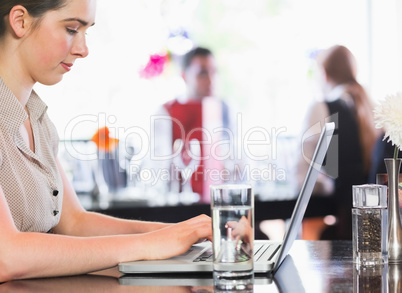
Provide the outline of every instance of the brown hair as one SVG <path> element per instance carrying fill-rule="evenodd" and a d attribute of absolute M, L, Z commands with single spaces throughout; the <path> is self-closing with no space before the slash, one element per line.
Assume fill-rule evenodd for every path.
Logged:
<path fill-rule="evenodd" d="M 378 137 L 378 132 L 375 127 L 372 103 L 367 93 L 361 84 L 358 83 L 356 79 L 357 72 L 356 61 L 350 50 L 343 46 L 336 45 L 328 49 L 321 54 L 319 58 L 319 62 L 326 73 L 328 78 L 337 85 L 341 84 L 345 85 L 345 90 L 353 99 L 355 106 L 359 131 L 359 139 L 361 144 L 363 157 L 364 170 L 368 173 L 371 163 L 371 154 L 375 143 Z"/>
<path fill-rule="evenodd" d="M 66 4 L 66 0 L 7 0 L 2 0 L 0 3 L 0 19 L 1 17 L 0 26 L 0 38 L 4 36 L 7 27 L 6 22 L 7 17 L 11 10 L 14 6 L 19 5 L 24 6 L 32 17 L 38 18 L 38 21 L 47 11 L 60 9 L 62 7 Z"/>

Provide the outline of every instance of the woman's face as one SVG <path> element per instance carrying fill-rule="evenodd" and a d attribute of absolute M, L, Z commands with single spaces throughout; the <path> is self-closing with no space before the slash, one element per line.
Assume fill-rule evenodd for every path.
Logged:
<path fill-rule="evenodd" d="M 28 78 L 31 78 L 34 83 L 37 82 L 47 85 L 51 85 L 60 81 L 65 73 L 70 71 L 76 59 L 88 56 L 88 49 L 86 45 L 86 30 L 94 24 L 96 5 L 96 0 L 66 0 L 66 5 L 58 10 L 47 12 L 40 21 L 39 26 L 33 29 L 22 43 L 22 52 L 21 57 L 25 66 L 24 70 Z"/>

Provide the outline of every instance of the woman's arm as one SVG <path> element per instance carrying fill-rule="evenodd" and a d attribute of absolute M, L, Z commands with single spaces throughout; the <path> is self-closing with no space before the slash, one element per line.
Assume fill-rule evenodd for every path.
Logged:
<path fill-rule="evenodd" d="M 15 226 L 1 187 L 0 188 L 0 283 L 8 280 L 81 274 L 104 269 L 115 266 L 120 262 L 144 259 L 158 259 L 167 258 L 184 252 L 189 249 L 191 245 L 201 238 L 211 238 L 211 225 L 210 218 L 206 216 L 201 216 L 152 232 L 140 234 L 129 235 L 94 237 L 79 237 L 41 233 L 19 232 Z"/>
<path fill-rule="evenodd" d="M 194 243 L 202 238 L 212 239 L 211 222 L 209 217 L 202 215 L 177 224 L 171 225 L 120 220 L 105 216 L 86 212 L 80 205 L 71 186 L 68 182 L 65 186 L 62 215 L 59 225 L 54 230 L 58 233 L 65 235 L 25 232 L 19 232 L 15 226 L 3 192 L 0 185 L 0 283 L 13 279 L 19 279 L 73 275 L 97 271 L 115 266 L 120 262 L 144 259 L 161 259 L 184 253 Z M 104 235 L 109 234 L 125 234 L 127 235 L 79 237 L 75 235 Z M 63 181 L 67 182 L 65 174 L 61 171 Z"/>
<path fill-rule="evenodd" d="M 109 235 L 130 234 L 143 233 L 153 231 L 170 226 L 172 224 L 166 224 L 162 223 L 127 220 L 120 219 L 104 215 L 98 213 L 88 212 L 83 209 L 74 190 L 67 177 L 59 161 L 58 166 L 62 179 L 64 188 L 63 203 L 61 218 L 59 224 L 53 229 L 56 234 L 72 235 L 77 236 L 102 236 Z"/>

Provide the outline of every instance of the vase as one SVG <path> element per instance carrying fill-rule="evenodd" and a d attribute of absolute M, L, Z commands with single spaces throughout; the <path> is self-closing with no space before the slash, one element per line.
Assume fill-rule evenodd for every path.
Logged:
<path fill-rule="evenodd" d="M 402 160 L 402 159 L 384 159 L 387 170 L 388 178 L 388 217 L 389 215 L 388 224 L 388 259 L 389 263 L 402 263 L 402 228 L 400 215 L 399 200 L 398 188 L 399 180 L 399 172 Z"/>

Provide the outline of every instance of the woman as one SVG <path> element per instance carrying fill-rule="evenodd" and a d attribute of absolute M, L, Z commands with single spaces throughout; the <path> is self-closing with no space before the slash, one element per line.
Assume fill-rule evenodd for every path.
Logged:
<path fill-rule="evenodd" d="M 175 225 L 158 223 L 122 220 L 88 212 L 83 209 L 57 158 L 58 137 L 54 127 L 46 113 L 46 106 L 34 92 L 33 87 L 36 82 L 52 86 L 60 81 L 65 73 L 71 70 L 76 59 L 88 56 L 85 36 L 87 29 L 94 24 L 96 0 L 3 0 L 0 6 L 1 21 L 0 26 L 0 209 L 0 282 L 18 278 L 45 277 L 85 273 L 115 266 L 121 261 L 167 258 L 184 252 L 195 242 L 202 238 L 211 238 L 211 224 L 209 216 L 200 216 Z"/>
<path fill-rule="evenodd" d="M 337 45 L 326 50 L 319 55 L 318 62 L 323 74 L 323 88 L 326 92 L 324 101 L 316 103 L 312 106 L 307 116 L 303 133 L 306 138 L 303 142 L 304 146 L 304 153 L 307 158 L 311 158 L 318 139 L 318 135 L 313 135 L 313 125 L 322 125 L 327 121 L 335 121 L 337 129 L 329 149 L 327 157 L 327 163 L 324 168 L 327 176 L 321 175 L 318 180 L 314 192 L 322 195 L 329 194 L 333 195 L 337 210 L 338 221 L 332 234 L 325 233 L 324 238 L 351 239 L 351 229 L 352 185 L 367 183 L 367 178 L 370 168 L 372 151 L 379 134 L 375 127 L 373 115 L 373 106 L 366 92 L 356 79 L 357 71 L 355 58 L 346 47 Z M 302 179 L 308 168 L 307 161 L 301 158 L 298 165 L 298 174 Z"/>

